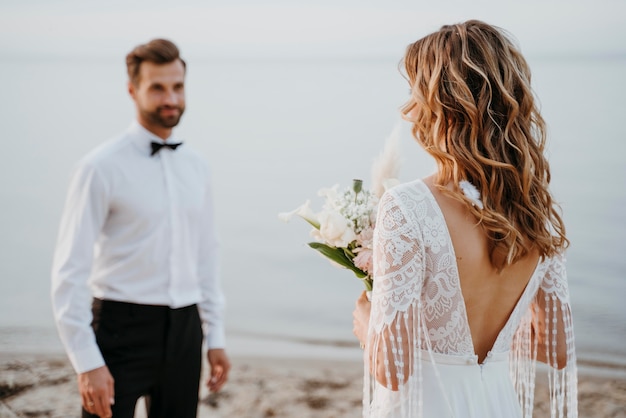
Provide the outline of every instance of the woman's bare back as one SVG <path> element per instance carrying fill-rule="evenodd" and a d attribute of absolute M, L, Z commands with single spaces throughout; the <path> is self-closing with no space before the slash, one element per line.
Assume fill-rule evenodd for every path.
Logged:
<path fill-rule="evenodd" d="M 505 325 L 530 279 L 539 261 L 538 252 L 533 252 L 499 272 L 491 264 L 489 254 L 487 236 L 464 204 L 446 195 L 436 187 L 432 176 L 424 180 L 437 202 L 444 216 L 454 249 L 462 294 L 464 299 L 468 322 L 475 352 L 481 364 L 493 346 L 500 332 Z"/>

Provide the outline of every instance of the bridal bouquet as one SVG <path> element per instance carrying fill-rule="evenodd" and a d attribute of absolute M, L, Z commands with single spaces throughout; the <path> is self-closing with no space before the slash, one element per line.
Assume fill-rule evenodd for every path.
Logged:
<path fill-rule="evenodd" d="M 384 150 L 374 162 L 372 169 L 373 189 L 363 189 L 363 180 L 354 179 L 352 186 L 340 190 L 339 185 L 319 190 L 318 195 L 324 198 L 323 208 L 317 212 L 311 210 L 310 199 L 293 211 L 279 214 L 280 219 L 288 221 L 295 215 L 299 216 L 313 227 L 311 234 L 315 241 L 307 243 L 337 266 L 351 270 L 364 284 L 368 291 L 372 290 L 373 281 L 372 244 L 379 199 L 386 189 L 398 183 L 396 179 L 398 168 L 398 156 L 397 145 L 398 127 L 388 139 Z"/>

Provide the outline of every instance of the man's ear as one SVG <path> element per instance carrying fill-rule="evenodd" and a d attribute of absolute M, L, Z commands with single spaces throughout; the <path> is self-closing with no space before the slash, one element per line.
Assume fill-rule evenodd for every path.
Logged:
<path fill-rule="evenodd" d="M 135 96 L 136 88 L 134 84 L 130 81 L 128 81 L 127 87 L 129 95 L 134 99 L 136 98 Z"/>

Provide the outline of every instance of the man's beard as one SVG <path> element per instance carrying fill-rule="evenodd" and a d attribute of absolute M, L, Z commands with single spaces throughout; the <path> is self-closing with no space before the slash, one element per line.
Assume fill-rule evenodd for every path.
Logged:
<path fill-rule="evenodd" d="M 141 112 L 145 119 L 149 121 L 152 124 L 157 125 L 164 128 L 172 128 L 176 126 L 179 122 L 184 112 L 185 108 L 180 106 L 168 106 L 167 108 L 171 109 L 173 108 L 178 109 L 179 113 L 177 115 L 165 116 L 161 116 L 161 111 L 167 107 L 160 106 L 153 112 L 142 110 Z"/>

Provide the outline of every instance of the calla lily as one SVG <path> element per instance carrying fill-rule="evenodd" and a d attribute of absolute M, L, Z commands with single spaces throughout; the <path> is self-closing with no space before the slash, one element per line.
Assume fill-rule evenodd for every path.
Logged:
<path fill-rule="evenodd" d="M 304 204 L 294 210 L 290 212 L 283 212 L 278 215 L 279 219 L 285 222 L 289 222 L 294 216 L 299 216 L 314 227 L 319 230 L 320 226 L 320 223 L 317 216 L 310 207 L 310 200 L 307 200 Z"/>

